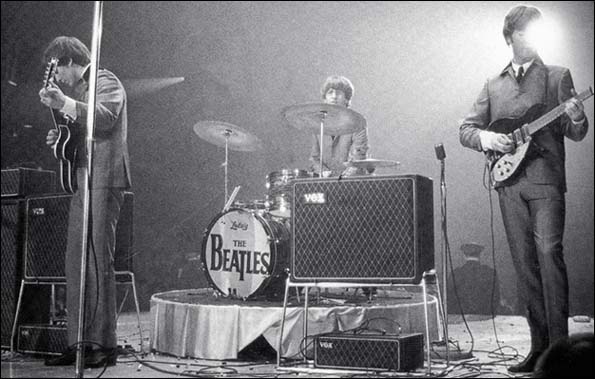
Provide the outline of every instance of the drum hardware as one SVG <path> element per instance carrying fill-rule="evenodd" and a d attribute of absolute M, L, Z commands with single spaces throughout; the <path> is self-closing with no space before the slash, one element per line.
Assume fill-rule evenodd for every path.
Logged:
<path fill-rule="evenodd" d="M 316 131 L 320 130 L 320 170 L 319 174 L 322 178 L 323 166 L 323 136 L 326 134 L 335 136 L 353 133 L 366 128 L 366 120 L 362 115 L 346 107 L 333 104 L 319 103 L 306 103 L 285 107 L 281 113 L 285 120 L 292 126 L 300 130 Z"/>
<path fill-rule="evenodd" d="M 306 170 L 298 169 L 282 169 L 282 170 L 269 173 L 266 177 L 266 182 L 265 186 L 267 190 L 266 200 L 268 204 L 268 211 L 272 216 L 282 218 L 289 218 L 291 215 L 291 206 L 292 190 L 291 185 L 294 179 L 303 178 L 311 178 L 312 174 Z"/>
<path fill-rule="evenodd" d="M 262 149 L 262 143 L 258 138 L 242 128 L 238 126 L 220 121 L 199 121 L 193 128 L 195 133 L 202 139 L 217 146 L 225 148 L 225 160 L 222 165 L 224 168 L 224 175 L 225 199 L 224 204 L 226 204 L 228 199 L 228 179 L 229 149 L 236 151 L 250 152 Z"/>

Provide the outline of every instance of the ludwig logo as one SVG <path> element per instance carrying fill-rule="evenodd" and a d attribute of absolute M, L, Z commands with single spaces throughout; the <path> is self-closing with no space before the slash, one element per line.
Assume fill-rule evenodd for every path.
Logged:
<path fill-rule="evenodd" d="M 248 224 L 238 221 L 232 220 L 232 224 L 230 228 L 232 230 L 241 230 L 246 231 L 248 228 Z"/>
<path fill-rule="evenodd" d="M 304 203 L 307 204 L 323 204 L 326 202 L 325 199 L 325 194 L 323 193 L 306 193 L 308 194 L 304 194 Z"/>

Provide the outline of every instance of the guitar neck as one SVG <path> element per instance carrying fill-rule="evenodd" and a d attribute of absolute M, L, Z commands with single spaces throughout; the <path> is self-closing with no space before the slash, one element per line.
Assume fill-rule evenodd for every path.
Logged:
<path fill-rule="evenodd" d="M 52 108 L 49 108 L 52 116 L 52 120 L 54 125 L 54 129 L 58 129 L 58 123 L 56 117 L 56 110 Z"/>
<path fill-rule="evenodd" d="M 565 106 L 568 101 L 559 105 L 538 119 L 527 125 L 527 131 L 529 135 L 531 135 L 538 131 L 562 115 L 565 111 Z M 587 99 L 593 95 L 593 91 L 591 87 L 579 94 L 574 97 L 582 102 Z"/>

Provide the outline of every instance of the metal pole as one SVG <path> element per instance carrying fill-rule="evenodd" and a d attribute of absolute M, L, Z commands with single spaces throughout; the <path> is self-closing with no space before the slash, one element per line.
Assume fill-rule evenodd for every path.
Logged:
<path fill-rule="evenodd" d="M 100 58 L 100 49 L 102 26 L 102 13 L 103 1 L 95 1 L 94 6 L 93 39 L 92 38 L 89 82 L 86 142 L 87 148 L 87 166 L 82 185 L 79 190 L 82 191 L 83 201 L 83 217 L 81 251 L 80 282 L 79 291 L 79 304 L 76 353 L 75 370 L 75 376 L 82 379 L 84 370 L 84 344 L 80 343 L 84 340 L 83 330 L 84 330 L 86 275 L 89 231 L 90 185 L 92 178 L 93 145 L 96 107 L 97 70 Z"/>
<path fill-rule="evenodd" d="M 321 111 L 321 116 L 320 137 L 320 144 L 319 142 L 320 148 L 320 160 L 319 177 L 322 178 L 323 176 L 323 146 L 324 126 L 324 121 L 328 112 L 324 111 L 325 110 Z"/>
<path fill-rule="evenodd" d="M 447 289 L 448 277 L 448 253 L 446 243 L 447 239 L 446 214 L 446 193 L 445 170 L 445 162 L 443 158 L 441 161 L 441 183 L 440 187 L 441 197 L 441 228 L 442 232 L 441 237 L 442 262 L 443 280 L 443 300 L 444 334 L 446 349 L 446 364 L 449 365 L 449 346 L 448 323 Z"/>

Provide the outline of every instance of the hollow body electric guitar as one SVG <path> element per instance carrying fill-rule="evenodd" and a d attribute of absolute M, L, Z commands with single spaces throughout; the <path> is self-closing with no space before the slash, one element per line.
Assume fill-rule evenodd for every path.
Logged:
<path fill-rule="evenodd" d="M 80 132 L 80 128 L 75 126 L 75 123 L 67 117 L 63 115 L 57 110 L 50 108 L 54 127 L 58 132 L 58 138 L 53 147 L 54 156 L 59 160 L 60 172 L 59 178 L 61 186 L 65 192 L 72 194 L 76 191 L 77 187 L 74 166 L 78 153 L 78 143 L 81 137 Z M 46 89 L 54 79 L 56 69 L 58 61 L 58 58 L 52 58 L 48 64 L 45 74 L 44 85 Z"/>
<path fill-rule="evenodd" d="M 505 154 L 498 152 L 490 151 L 486 154 L 489 164 L 491 180 L 494 185 L 505 181 L 514 175 L 521 164 L 526 155 L 530 145 L 532 135 L 565 113 L 565 102 L 559 105 L 544 115 L 545 104 L 535 104 L 526 111 L 524 115 L 518 118 L 504 118 L 493 121 L 486 130 L 498 133 L 506 134 L 513 142 L 515 147 L 513 151 Z M 579 100 L 583 101 L 593 96 L 593 90 L 590 88 L 573 97 Z"/>

